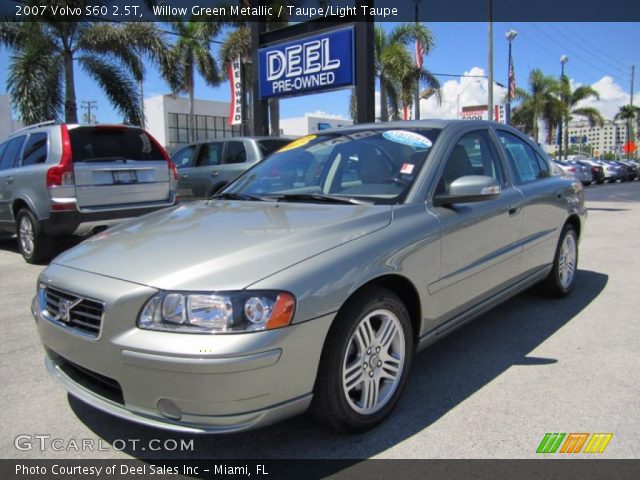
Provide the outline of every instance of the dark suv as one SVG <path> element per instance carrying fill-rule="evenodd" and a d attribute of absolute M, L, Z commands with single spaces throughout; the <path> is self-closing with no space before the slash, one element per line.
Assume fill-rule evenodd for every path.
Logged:
<path fill-rule="evenodd" d="M 172 159 L 179 171 L 179 195 L 181 200 L 190 200 L 202 198 L 208 198 L 242 173 L 265 157 L 290 143 L 292 139 L 284 138 L 260 137 L 236 137 L 224 139 L 217 139 L 194 143 L 176 150 L 172 155 Z"/>
<path fill-rule="evenodd" d="M 46 260 L 53 255 L 55 237 L 69 235 L 84 235 L 96 232 L 123 220 L 172 205 L 176 202 L 177 172 L 166 151 L 152 136 L 139 127 L 120 125 L 71 125 L 46 122 L 16 132 L 0 145 L 0 231 L 17 234 L 19 250 L 27 262 L 34 263 Z"/>

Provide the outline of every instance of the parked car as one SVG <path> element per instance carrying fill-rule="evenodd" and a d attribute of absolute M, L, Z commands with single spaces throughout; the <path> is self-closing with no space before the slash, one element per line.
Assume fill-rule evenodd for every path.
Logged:
<path fill-rule="evenodd" d="M 406 384 L 414 353 L 512 296 L 536 284 L 553 296 L 566 296 L 575 286 L 579 243 L 586 213 L 581 183 L 551 174 L 548 159 L 535 143 L 514 128 L 484 121 L 422 121 L 354 125 L 303 137 L 251 168 L 209 201 L 184 204 L 108 230 L 62 254 L 41 273 L 32 308 L 50 374 L 73 395 L 99 409 L 142 424 L 188 432 L 230 432 L 269 424 L 310 409 L 322 422 L 355 432 L 376 426 L 391 412 Z"/>
<path fill-rule="evenodd" d="M 587 160 L 578 160 L 578 163 L 582 165 L 591 169 L 592 177 L 593 181 L 598 184 L 603 184 L 605 180 L 605 176 L 603 166 L 599 164 L 593 160 L 585 159 Z"/>
<path fill-rule="evenodd" d="M 574 178 L 579 181 L 585 186 L 591 184 L 593 180 L 593 175 L 590 167 L 586 167 L 575 161 L 555 161 L 559 168 L 563 171 L 565 175 Z"/>
<path fill-rule="evenodd" d="M 16 132 L 0 145 L 0 230 L 17 234 L 18 249 L 28 263 L 36 263 L 48 259 L 53 255 L 56 237 L 67 235 L 85 235 L 94 233 L 129 218 L 174 205 L 176 200 L 177 172 L 167 153 L 150 134 L 138 127 L 119 125 L 75 125 L 46 122 Z"/>
<path fill-rule="evenodd" d="M 625 169 L 621 166 L 612 161 L 602 160 L 598 162 L 603 166 L 606 181 L 609 181 L 610 183 L 614 183 L 619 180 L 622 181 L 626 180 L 626 173 Z"/>
<path fill-rule="evenodd" d="M 632 181 L 638 178 L 639 174 L 638 173 L 638 166 L 634 163 L 629 161 L 621 160 L 616 163 L 623 166 L 626 173 L 626 181 Z"/>
<path fill-rule="evenodd" d="M 235 137 L 230 138 L 197 142 L 178 149 L 173 153 L 172 158 L 178 169 L 179 175 L 179 195 L 182 200 L 188 200 L 209 198 L 232 180 L 268 155 L 290 143 L 292 139 L 284 138 L 262 137 Z"/>

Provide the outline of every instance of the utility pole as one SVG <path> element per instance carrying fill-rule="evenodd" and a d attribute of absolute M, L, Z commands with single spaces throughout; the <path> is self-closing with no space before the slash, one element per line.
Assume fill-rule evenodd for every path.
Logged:
<path fill-rule="evenodd" d="M 92 115 L 92 109 L 97 110 L 97 101 L 93 100 L 88 101 L 81 101 L 81 107 L 85 112 L 83 117 L 84 123 L 94 123 Z"/>
<path fill-rule="evenodd" d="M 488 28 L 488 103 L 487 107 L 488 115 L 488 121 L 492 121 L 493 117 L 493 20 L 492 22 L 493 14 L 493 0 L 488 0 L 489 17 Z"/>
<path fill-rule="evenodd" d="M 634 89 L 635 69 L 635 65 L 631 65 L 630 94 L 630 104 L 631 110 L 633 113 L 633 101 Z M 629 143 L 633 136 L 632 128 L 633 128 L 632 118 L 626 120 L 629 122 L 627 130 L 628 134 L 627 143 Z M 627 160 L 629 160 L 631 156 L 630 148 L 627 152 Z"/>

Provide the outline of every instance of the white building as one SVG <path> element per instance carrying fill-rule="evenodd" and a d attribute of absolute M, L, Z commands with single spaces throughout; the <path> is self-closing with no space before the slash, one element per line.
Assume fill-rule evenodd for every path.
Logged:
<path fill-rule="evenodd" d="M 570 142 L 572 138 L 576 141 L 570 144 L 577 145 L 589 146 L 592 151 L 586 152 L 593 155 L 593 150 L 597 150 L 601 154 L 619 152 L 622 147 L 626 142 L 626 121 L 617 121 L 605 120 L 604 125 L 591 127 L 587 121 L 570 122 L 569 127 L 569 134 Z"/>
<path fill-rule="evenodd" d="M 13 119 L 10 99 L 9 95 L 0 95 L 0 141 L 2 141 L 12 133 L 23 127 L 20 121 Z"/>
<path fill-rule="evenodd" d="M 189 107 L 187 98 L 165 94 L 144 99 L 145 128 L 163 145 L 171 150 L 180 145 L 189 143 L 188 122 Z M 238 136 L 242 135 L 240 126 L 232 126 L 228 124 L 230 102 L 204 100 L 196 99 L 194 104 L 195 122 L 195 139 L 200 140 Z M 313 114 L 308 114 L 302 117 L 292 118 L 280 118 L 280 125 L 281 134 L 287 136 L 301 136 L 340 126 L 354 124 L 351 120 Z"/>
<path fill-rule="evenodd" d="M 160 143 L 170 149 L 183 144 L 189 143 L 188 122 L 189 104 L 187 98 L 165 94 L 144 99 L 145 127 Z M 241 134 L 240 126 L 232 126 L 228 124 L 230 102 L 202 100 L 196 99 L 194 103 L 195 123 L 195 140 L 201 140 L 237 136 Z"/>
<path fill-rule="evenodd" d="M 319 132 L 328 129 L 343 126 L 353 125 L 353 121 L 349 119 L 343 119 L 313 114 L 305 114 L 304 116 L 291 118 L 280 118 L 280 133 L 285 136 L 302 136 Z"/>

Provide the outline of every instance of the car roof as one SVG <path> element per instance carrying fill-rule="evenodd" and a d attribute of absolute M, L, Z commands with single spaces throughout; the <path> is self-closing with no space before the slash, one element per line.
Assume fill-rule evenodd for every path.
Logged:
<path fill-rule="evenodd" d="M 523 133 L 509 126 L 499 123 L 482 120 L 439 119 L 426 119 L 422 120 L 401 120 L 385 122 L 367 123 L 338 127 L 321 131 L 317 134 L 331 133 L 354 132 L 369 130 L 386 130 L 390 128 L 404 129 L 409 128 L 425 128 L 442 129 L 458 125 L 463 125 L 473 127 L 483 127 L 492 126 L 517 131 L 521 134 Z"/>

